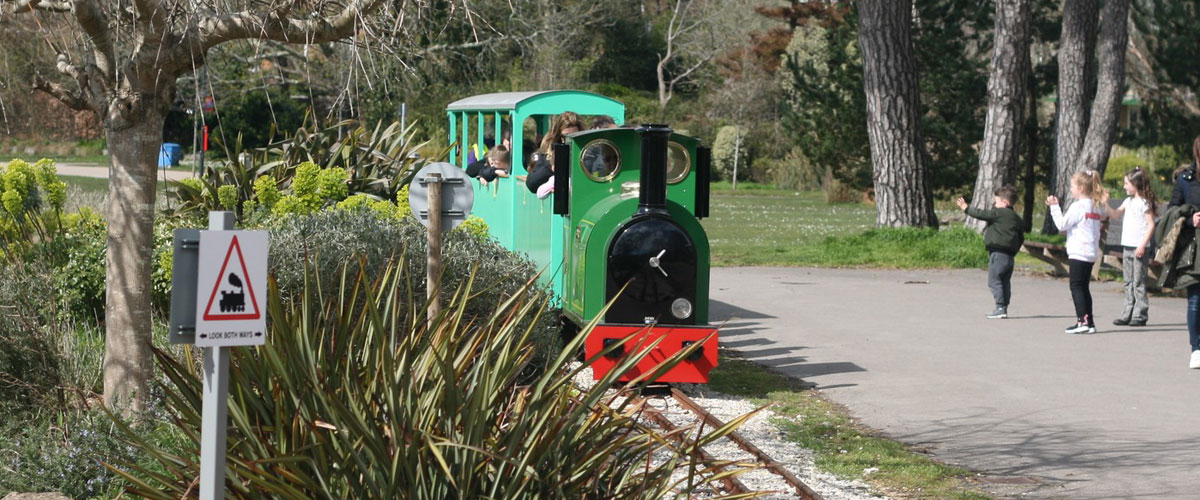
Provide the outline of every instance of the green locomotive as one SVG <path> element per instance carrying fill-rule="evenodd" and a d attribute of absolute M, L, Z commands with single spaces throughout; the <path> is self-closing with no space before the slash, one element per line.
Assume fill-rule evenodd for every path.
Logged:
<path fill-rule="evenodd" d="M 496 144 L 511 134 L 511 170 L 509 177 L 475 183 L 475 213 L 487 222 L 493 236 L 506 248 L 526 254 L 543 268 L 542 278 L 556 294 L 565 321 L 580 328 L 598 318 L 607 303 L 612 304 L 585 341 L 589 357 L 613 343 L 634 335 L 640 341 L 662 339 L 643 362 L 622 376 L 625 380 L 651 370 L 661 360 L 696 342 L 703 342 L 701 349 L 656 381 L 704 383 L 717 361 L 717 330 L 708 325 L 709 251 L 708 239 L 698 219 L 708 215 L 709 151 L 695 138 L 679 134 L 662 125 L 592 129 L 567 134 L 564 141 L 553 146 L 552 196 L 541 198 L 522 181 L 529 178 L 527 134 L 548 134 L 552 116 L 571 112 L 587 116 L 609 116 L 617 126 L 624 123 L 624 107 L 617 101 L 592 93 L 564 90 L 489 94 L 459 100 L 449 105 L 451 161 L 466 170 L 473 150 L 479 156 L 489 130 Z M 622 353 L 620 349 L 592 364 L 597 379 L 610 369 Z"/>

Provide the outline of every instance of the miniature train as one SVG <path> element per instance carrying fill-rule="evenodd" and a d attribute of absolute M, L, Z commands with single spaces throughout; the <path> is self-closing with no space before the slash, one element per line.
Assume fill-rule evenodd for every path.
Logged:
<path fill-rule="evenodd" d="M 485 219 L 491 233 L 504 247 L 527 255 L 544 269 L 543 279 L 556 294 L 566 329 L 576 332 L 598 319 L 585 340 L 586 357 L 591 358 L 612 344 L 633 335 L 637 338 L 599 358 L 592 365 L 597 380 L 617 365 L 623 355 L 639 343 L 661 340 L 646 358 L 619 378 L 624 381 L 652 371 L 662 360 L 700 341 L 703 345 L 675 367 L 655 378 L 656 383 L 707 383 L 710 370 L 717 365 L 717 329 L 708 325 L 709 244 L 698 219 L 709 215 L 710 152 L 696 138 L 678 134 L 663 125 L 593 129 L 570 134 L 553 149 L 553 195 L 542 200 L 522 182 L 529 173 L 522 161 L 530 145 L 523 140 L 527 123 L 544 134 L 553 116 L 570 110 L 580 115 L 610 116 L 617 126 L 624 123 L 624 106 L 610 98 L 586 92 L 564 90 L 558 91 L 485 94 L 449 104 L 451 161 L 466 169 L 471 144 L 486 144 L 485 129 L 495 138 L 511 134 L 511 177 L 476 183 L 473 213 Z"/>

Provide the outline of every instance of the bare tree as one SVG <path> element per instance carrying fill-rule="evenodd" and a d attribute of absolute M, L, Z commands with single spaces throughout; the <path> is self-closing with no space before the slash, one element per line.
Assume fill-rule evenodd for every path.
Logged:
<path fill-rule="evenodd" d="M 665 120 L 666 108 L 673 97 L 676 87 L 692 78 L 697 71 L 726 49 L 723 38 L 718 35 L 715 20 L 722 13 L 721 8 L 739 3 L 708 0 L 675 0 L 671 6 L 669 19 L 664 36 L 665 47 L 663 52 L 658 54 L 658 62 L 656 66 L 660 112 L 659 120 Z"/>
<path fill-rule="evenodd" d="M 1067 0 L 1064 5 L 1062 38 L 1059 51 L 1059 77 L 1057 93 L 1055 162 L 1052 173 L 1052 193 L 1063 198 L 1069 191 L 1070 176 L 1077 172 L 1090 169 L 1103 173 L 1115 135 L 1124 89 L 1126 47 L 1128 43 L 1130 0 L 1111 0 L 1104 2 L 1102 13 L 1097 0 Z M 1042 231 L 1051 235 L 1058 232 L 1048 217 Z M 1099 30 L 1097 43 L 1097 29 L 1101 17 L 1103 23 Z M 1094 66 L 1098 60 L 1099 70 Z"/>
<path fill-rule="evenodd" d="M 106 274 L 106 347 L 103 369 L 104 402 L 125 412 L 145 409 L 153 368 L 151 344 L 150 265 L 156 189 L 155 168 L 165 117 L 176 96 L 178 78 L 204 65 L 209 50 L 223 43 L 244 39 L 264 39 L 296 44 L 317 44 L 365 36 L 373 30 L 364 17 L 384 3 L 380 0 L 352 0 L 339 4 L 286 1 L 198 2 L 179 0 L 135 0 L 128 2 L 106 2 L 98 0 L 0 0 L 0 17 L 20 15 L 56 16 L 57 30 L 45 32 L 45 38 L 58 52 L 55 65 L 59 78 L 39 74 L 32 86 L 75 109 L 93 111 L 103 123 L 110 151 Z M 398 10 L 402 3 L 388 3 L 397 9 L 391 26 L 400 26 L 403 19 Z"/>
<path fill-rule="evenodd" d="M 911 0 L 858 0 L 859 23 L 859 41 L 863 56 L 864 83 L 877 212 L 877 226 L 937 226 L 938 222 L 933 207 L 932 190 L 929 177 L 928 158 L 920 127 L 918 78 L 914 58 L 911 26 L 913 9 Z"/>
<path fill-rule="evenodd" d="M 976 208 L 985 209 L 991 207 L 995 188 L 1014 181 L 1019 154 L 1019 142 L 1028 76 L 1031 38 L 1031 0 L 996 0 L 996 10 L 994 44 L 988 88 L 988 110 L 980 156 L 980 164 L 971 205 Z M 985 223 L 969 217 L 968 226 L 981 231 Z"/>

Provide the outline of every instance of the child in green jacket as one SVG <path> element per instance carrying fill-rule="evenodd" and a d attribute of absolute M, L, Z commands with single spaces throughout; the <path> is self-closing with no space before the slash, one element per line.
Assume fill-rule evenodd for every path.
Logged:
<path fill-rule="evenodd" d="M 985 317 L 992 319 L 1002 319 L 1007 317 L 1007 310 L 1011 296 L 1011 278 L 1014 267 L 1014 257 L 1023 244 L 1024 222 L 1012 207 L 1016 199 L 1016 189 L 1010 185 L 1003 185 L 994 190 L 994 208 L 987 210 L 971 208 L 961 196 L 955 202 L 967 215 L 988 222 L 983 232 L 985 247 L 989 252 L 988 283 L 995 302 L 995 309 Z"/>

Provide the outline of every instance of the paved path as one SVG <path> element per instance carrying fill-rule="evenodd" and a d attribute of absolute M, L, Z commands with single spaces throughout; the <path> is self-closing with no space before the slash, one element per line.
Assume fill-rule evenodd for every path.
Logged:
<path fill-rule="evenodd" d="M 845 405 L 867 425 L 940 458 L 1018 484 L 991 488 L 1005 496 L 1084 499 L 1119 498 L 1200 499 L 1200 370 L 1189 370 L 1184 299 L 1151 297 L 1150 325 L 1140 328 L 1111 326 L 1123 303 L 1119 283 L 1092 283 L 1099 332 L 1094 335 L 1067 335 L 1062 329 L 1075 319 L 1066 280 L 1016 274 L 1009 320 L 985 320 L 992 305 L 984 270 L 891 271 L 758 268 L 717 268 L 712 270 L 712 322 L 730 321 L 722 330 L 722 342 L 756 361 L 812 383 L 831 399 Z"/>
<path fill-rule="evenodd" d="M 62 176 L 78 176 L 83 177 L 108 178 L 108 166 L 85 165 L 64 163 L 57 163 L 56 166 L 58 174 Z M 160 180 L 165 176 L 168 180 L 177 180 L 192 177 L 191 171 L 185 170 L 169 170 L 159 169 L 158 176 Z"/>

